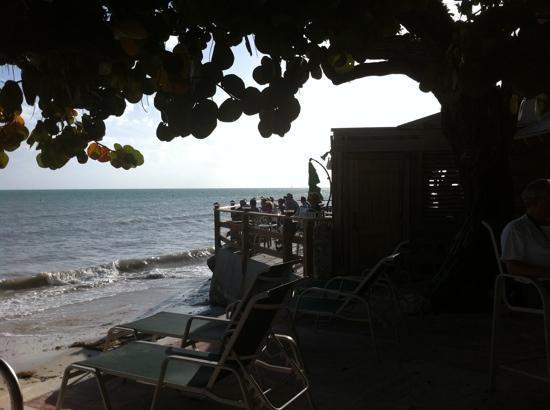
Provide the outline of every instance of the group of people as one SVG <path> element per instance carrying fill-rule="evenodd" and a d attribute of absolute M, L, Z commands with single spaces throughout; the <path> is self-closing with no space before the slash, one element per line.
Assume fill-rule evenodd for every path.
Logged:
<path fill-rule="evenodd" d="M 258 212 L 272 214 L 281 214 L 304 217 L 316 216 L 323 209 L 321 196 L 316 192 L 308 193 L 308 198 L 301 196 L 299 204 L 289 192 L 283 197 L 275 201 L 273 197 L 261 197 L 259 205 L 256 198 L 251 198 L 249 202 L 245 199 L 240 199 L 238 207 L 233 199 L 230 203 L 231 209 L 239 211 L 247 210 L 251 212 Z M 233 213 L 232 220 L 239 220 L 242 216 L 238 213 Z"/>

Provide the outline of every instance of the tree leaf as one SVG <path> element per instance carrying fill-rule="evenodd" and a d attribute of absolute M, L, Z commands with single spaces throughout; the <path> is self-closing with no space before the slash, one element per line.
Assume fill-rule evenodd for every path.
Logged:
<path fill-rule="evenodd" d="M 239 119 L 243 112 L 242 105 L 241 101 L 231 98 L 229 98 L 220 105 L 217 116 L 218 120 L 225 122 L 233 122 Z"/>
<path fill-rule="evenodd" d="M 228 93 L 232 96 L 236 98 L 240 98 L 244 95 L 245 86 L 243 80 L 235 74 L 230 74 L 223 77 L 221 81 L 221 87 Z"/>
<path fill-rule="evenodd" d="M 9 158 L 7 154 L 2 150 L 0 150 L 0 169 L 5 169 L 9 161 Z"/>

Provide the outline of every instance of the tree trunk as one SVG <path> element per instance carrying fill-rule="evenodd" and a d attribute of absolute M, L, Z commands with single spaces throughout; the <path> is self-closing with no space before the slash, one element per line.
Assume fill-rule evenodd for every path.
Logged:
<path fill-rule="evenodd" d="M 442 105 L 442 125 L 444 133 L 450 142 L 460 171 L 461 182 L 464 192 L 465 214 L 464 222 L 455 237 L 445 262 L 433 281 L 433 303 L 446 311 L 452 308 L 478 310 L 488 308 L 490 299 L 490 290 L 494 281 L 495 269 L 494 256 L 490 251 L 487 233 L 483 231 L 480 223 L 483 219 L 501 222 L 508 220 L 512 214 L 513 192 L 509 161 L 509 149 L 515 129 L 515 117 L 509 107 L 510 97 L 500 86 L 472 92 L 458 91 L 439 99 Z"/>

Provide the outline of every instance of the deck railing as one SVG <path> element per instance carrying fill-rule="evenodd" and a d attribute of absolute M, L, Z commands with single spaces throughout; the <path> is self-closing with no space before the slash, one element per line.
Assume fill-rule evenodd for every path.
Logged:
<path fill-rule="evenodd" d="M 217 250 L 224 244 L 229 244 L 240 251 L 242 259 L 242 266 L 243 274 L 246 274 L 247 261 L 253 255 L 261 253 L 280 258 L 284 261 L 295 260 L 302 263 L 304 276 L 313 276 L 313 230 L 316 220 L 325 218 L 316 218 L 292 216 L 283 214 L 272 214 L 233 209 L 229 206 L 223 207 L 214 205 L 214 213 L 215 249 Z"/>

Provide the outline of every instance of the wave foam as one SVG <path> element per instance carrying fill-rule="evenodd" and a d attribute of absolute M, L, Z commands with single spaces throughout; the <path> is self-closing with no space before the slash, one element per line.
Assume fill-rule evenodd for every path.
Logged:
<path fill-rule="evenodd" d="M 118 260 L 110 264 L 101 265 L 67 271 L 55 272 L 43 272 L 36 275 L 8 278 L 0 280 L 0 291 L 23 291 L 37 288 L 55 286 L 76 285 L 76 288 L 86 288 L 98 286 L 102 284 L 115 282 L 122 279 L 160 279 L 174 276 L 168 273 L 160 272 L 156 269 L 187 266 L 197 264 L 213 254 L 213 248 L 207 249 L 197 249 L 186 252 L 164 255 L 142 259 L 134 259 Z"/>

